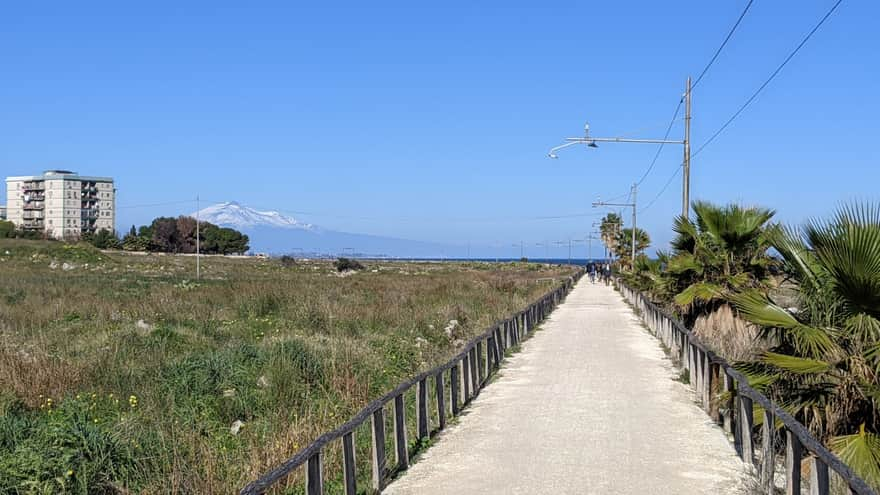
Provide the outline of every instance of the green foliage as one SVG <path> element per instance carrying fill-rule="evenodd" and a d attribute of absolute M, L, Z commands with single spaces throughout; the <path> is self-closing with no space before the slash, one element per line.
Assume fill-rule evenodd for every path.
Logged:
<path fill-rule="evenodd" d="M 71 396 L 57 404 L 50 398 L 43 400 L 38 411 L 29 411 L 16 404 L 9 405 L 0 417 L 0 487 L 4 493 L 68 493 L 75 494 L 114 493 L 123 487 L 137 489 L 146 470 L 150 469 L 150 457 L 155 454 L 144 450 L 145 445 L 149 446 L 148 434 L 132 428 L 131 418 L 138 413 L 136 401 L 120 400 L 111 396 L 90 395 Z"/>
<path fill-rule="evenodd" d="M 364 269 L 364 267 L 361 263 L 356 260 L 340 257 L 333 263 L 338 272 L 341 272 L 353 270 L 355 271 Z"/>
<path fill-rule="evenodd" d="M 844 206 L 828 221 L 812 221 L 802 229 L 777 229 L 772 236 L 773 245 L 783 258 L 785 272 L 798 284 L 798 311 L 791 311 L 775 303 L 771 297 L 756 290 L 741 291 L 730 298 L 745 319 L 764 327 L 764 334 L 770 336 L 777 344 L 771 351 L 763 354 L 758 362 L 739 364 L 750 372 L 750 380 L 764 382 L 766 392 L 786 405 L 789 410 L 820 437 L 830 441 L 831 448 L 875 489 L 880 488 L 880 411 L 877 404 L 880 399 L 880 322 L 877 317 L 880 313 L 880 209 L 871 205 Z"/>
<path fill-rule="evenodd" d="M 138 256 L 120 252 L 102 253 L 89 244 L 0 240 L 4 271 L 0 281 L 0 321 L 6 345 L 0 347 L 0 493 L 233 493 L 271 463 L 301 449 L 322 432 L 337 428 L 365 405 L 419 371 L 441 363 L 457 352 L 456 342 L 442 331 L 451 318 L 460 321 L 455 337 L 465 339 L 544 294 L 568 269 L 540 265 L 467 263 L 429 264 L 385 263 L 375 276 L 346 278 L 326 276 L 331 262 L 313 259 L 282 270 L 277 263 L 250 258 L 216 257 L 203 260 L 207 276 L 195 284 L 190 282 L 192 259 L 175 256 Z M 51 260 L 91 260 L 89 269 L 65 272 L 48 268 Z M 339 476 L 339 463 L 326 464 L 327 480 Z M 40 394 L 51 395 L 56 403 L 50 416 Z M 245 422 L 237 436 L 229 430 L 235 420 Z M 137 407 L 130 407 L 128 396 L 137 395 Z M 92 409 L 91 391 L 100 397 Z"/>
<path fill-rule="evenodd" d="M 196 221 L 192 217 L 182 216 L 177 218 L 167 217 L 156 218 L 149 226 L 141 226 L 136 232 L 133 225 L 129 233 L 121 241 L 122 248 L 128 251 L 145 251 L 175 253 L 196 253 Z M 204 254 L 243 254 L 249 250 L 249 237 L 234 229 L 220 227 L 208 222 L 199 222 L 199 251 Z"/>
<path fill-rule="evenodd" d="M 611 212 L 605 215 L 601 221 L 600 228 L 600 237 L 605 247 L 607 252 L 616 252 L 618 239 L 618 235 L 622 227 L 623 222 L 619 214 Z"/>
<path fill-rule="evenodd" d="M 767 252 L 770 245 L 767 235 L 774 229 L 768 225 L 774 214 L 772 210 L 756 207 L 744 207 L 734 204 L 719 206 L 697 200 L 693 205 L 695 220 L 679 216 L 674 222 L 673 229 L 676 234 L 671 244 L 673 249 L 665 274 L 662 293 L 673 295 L 672 301 L 687 324 L 692 324 L 699 315 L 709 313 L 731 293 L 751 288 L 766 287 L 771 261 Z"/>
<path fill-rule="evenodd" d="M 633 229 L 629 228 L 618 231 L 615 238 L 613 250 L 623 264 L 628 266 L 632 266 Z M 636 252 L 637 257 L 645 251 L 650 245 L 651 240 L 647 232 L 640 228 L 636 228 L 635 232 Z"/>
<path fill-rule="evenodd" d="M 249 240 L 248 236 L 236 230 L 229 228 L 222 228 L 203 221 L 200 225 L 202 240 L 201 248 L 205 253 L 224 254 L 243 254 L 249 250 Z"/>
<path fill-rule="evenodd" d="M 0 238 L 13 238 L 15 235 L 15 226 L 11 221 L 0 220 Z"/>
<path fill-rule="evenodd" d="M 118 249 L 122 247 L 122 243 L 116 236 L 114 233 L 106 229 L 101 229 L 95 233 L 84 234 L 82 240 L 91 244 L 99 249 Z"/>

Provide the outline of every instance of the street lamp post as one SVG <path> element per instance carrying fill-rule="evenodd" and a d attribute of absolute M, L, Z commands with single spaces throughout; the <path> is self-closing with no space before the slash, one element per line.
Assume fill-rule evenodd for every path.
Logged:
<path fill-rule="evenodd" d="M 689 205 L 690 165 L 690 135 L 691 113 L 691 78 L 687 77 L 686 90 L 683 97 L 685 105 L 685 116 L 684 120 L 685 126 L 684 138 L 680 140 L 654 139 L 638 139 L 615 137 L 608 138 L 592 137 L 589 133 L 589 124 L 585 125 L 585 137 L 565 138 L 566 143 L 550 149 L 548 156 L 553 159 L 558 158 L 557 151 L 578 144 L 584 144 L 592 148 L 598 148 L 597 143 L 603 142 L 614 143 L 636 143 L 659 144 L 682 144 L 684 148 L 684 153 L 682 165 L 683 169 L 682 200 L 682 216 L 688 217 Z"/>

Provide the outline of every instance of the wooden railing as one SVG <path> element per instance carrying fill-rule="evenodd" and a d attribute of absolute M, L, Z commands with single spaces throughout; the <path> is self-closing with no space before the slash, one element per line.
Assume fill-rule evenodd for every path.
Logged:
<path fill-rule="evenodd" d="M 779 406 L 761 393 L 750 387 L 746 378 L 700 342 L 698 338 L 678 320 L 664 312 L 641 293 L 630 288 L 618 280 L 617 285 L 621 293 L 639 312 L 644 322 L 678 360 L 682 369 L 686 370 L 698 401 L 704 409 L 732 438 L 737 453 L 744 462 L 757 468 L 763 493 L 774 493 L 776 461 L 778 454 L 784 455 L 785 494 L 801 494 L 802 476 L 801 468 L 804 457 L 809 457 L 811 464 L 809 471 L 809 487 L 811 495 L 828 495 L 831 491 L 831 473 L 835 473 L 840 481 L 851 494 L 867 495 L 876 493 L 845 464 L 832 453 L 799 422 Z M 754 406 L 760 406 L 763 415 L 759 433 L 755 429 Z M 777 439 L 777 422 L 782 425 L 782 438 Z"/>
<path fill-rule="evenodd" d="M 372 492 L 380 493 L 393 476 L 409 466 L 410 444 L 407 437 L 405 394 L 415 387 L 416 436 L 419 441 L 428 440 L 431 434 L 444 429 L 448 419 L 459 415 L 464 407 L 487 385 L 502 363 L 507 349 L 517 345 L 535 329 L 564 298 L 583 274 L 580 268 L 573 276 L 564 278 L 563 283 L 524 309 L 505 320 L 498 322 L 465 345 L 461 351 L 446 363 L 418 375 L 368 405 L 350 420 L 335 430 L 324 434 L 283 463 L 257 480 L 250 483 L 240 491 L 240 495 L 253 495 L 262 494 L 283 481 L 298 468 L 305 465 L 305 491 L 307 495 L 323 495 L 325 483 L 323 469 L 325 452 L 333 443 L 341 440 L 342 482 L 345 495 L 358 494 L 355 431 L 369 420 L 372 443 L 370 459 Z M 386 460 L 386 408 L 390 405 L 393 411 L 392 444 L 395 462 L 390 467 Z M 436 427 L 430 424 L 433 416 L 429 402 L 436 408 Z M 432 381 L 434 393 L 429 393 Z"/>

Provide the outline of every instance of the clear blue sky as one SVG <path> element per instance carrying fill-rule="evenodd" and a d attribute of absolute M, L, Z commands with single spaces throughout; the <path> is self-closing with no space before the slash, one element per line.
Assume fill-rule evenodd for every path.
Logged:
<path fill-rule="evenodd" d="M 11 2 L 4 7 L 0 44 L 0 175 L 28 174 L 52 167 L 117 178 L 120 228 L 157 216 L 193 211 L 194 205 L 124 208 L 201 197 L 287 211 L 326 228 L 453 243 L 502 244 L 513 254 L 510 244 L 583 237 L 595 217 L 535 220 L 539 217 L 592 212 L 591 201 L 621 194 L 643 173 L 657 149 L 652 145 L 604 145 L 597 150 L 567 149 L 554 161 L 546 158 L 547 149 L 580 132 L 588 119 L 595 135 L 662 136 L 689 74 L 697 76 L 745 5 L 745 1 L 608 2 L 359 2 L 304 6 L 305 2 Z M 877 198 L 880 99 L 877 95 L 880 3 L 848 0 L 746 112 L 693 162 L 692 198 L 760 204 L 779 210 L 779 219 L 794 222 L 829 213 L 841 200 Z M 694 94 L 693 142 L 698 147 L 769 74 L 834 2 L 757 0 L 730 43 Z M 681 204 L 679 179 L 639 220 L 661 248 L 670 238 L 669 227 Z M 646 201 L 654 197 L 681 160 L 680 146 L 669 146 L 638 194 Z"/>

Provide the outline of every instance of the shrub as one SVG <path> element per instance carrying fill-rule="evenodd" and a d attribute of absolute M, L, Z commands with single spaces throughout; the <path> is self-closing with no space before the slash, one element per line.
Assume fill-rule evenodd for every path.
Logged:
<path fill-rule="evenodd" d="M 279 258 L 280 263 L 283 267 L 288 268 L 292 267 L 296 265 L 296 261 L 294 257 L 289 255 L 284 255 Z"/>
<path fill-rule="evenodd" d="M 334 263 L 334 265 L 338 272 L 342 272 L 352 270 L 360 270 L 364 269 L 364 266 L 356 260 L 351 259 L 342 257 L 337 259 Z"/>
<path fill-rule="evenodd" d="M 11 238 L 15 236 L 15 226 L 12 222 L 8 221 L 0 220 L 0 238 Z"/>

